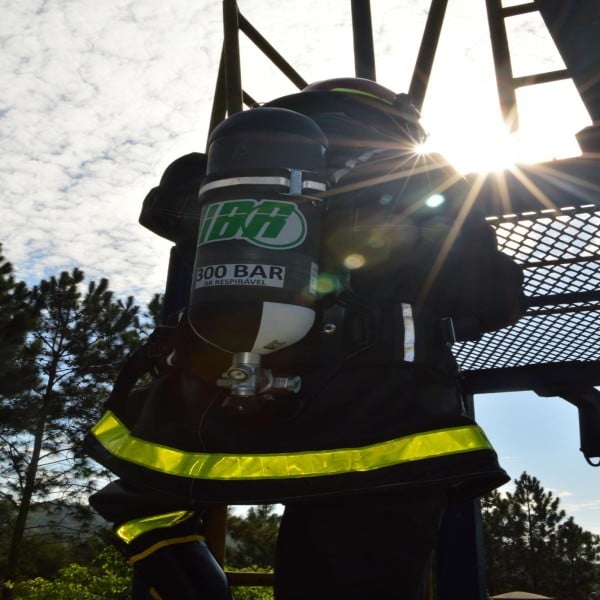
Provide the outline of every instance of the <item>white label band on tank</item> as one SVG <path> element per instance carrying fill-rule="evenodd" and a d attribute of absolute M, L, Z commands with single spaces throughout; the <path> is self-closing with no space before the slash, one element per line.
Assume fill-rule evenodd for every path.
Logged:
<path fill-rule="evenodd" d="M 263 302 L 262 316 L 252 352 L 260 354 L 267 354 L 297 342 L 306 335 L 314 323 L 315 313 L 313 309 L 297 305 L 269 302 Z"/>

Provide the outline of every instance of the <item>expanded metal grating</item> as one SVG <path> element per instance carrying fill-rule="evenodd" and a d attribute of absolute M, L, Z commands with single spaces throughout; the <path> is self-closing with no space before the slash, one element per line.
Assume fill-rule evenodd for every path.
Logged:
<path fill-rule="evenodd" d="M 499 248 L 523 266 L 525 278 L 525 293 L 529 301 L 529 306 L 524 317 L 515 325 L 482 337 L 480 341 L 455 344 L 455 357 L 463 371 L 468 371 L 571 362 L 589 362 L 600 361 L 600 206 L 594 203 L 581 206 L 531 211 L 500 217 L 487 218 L 496 230 Z"/>

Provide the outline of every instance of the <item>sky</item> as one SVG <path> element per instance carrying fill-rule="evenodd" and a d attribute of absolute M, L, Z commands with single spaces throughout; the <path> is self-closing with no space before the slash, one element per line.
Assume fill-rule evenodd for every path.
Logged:
<path fill-rule="evenodd" d="M 118 296 L 134 295 L 140 305 L 164 289 L 170 244 L 137 224 L 142 201 L 169 163 L 185 153 L 204 152 L 222 41 L 222 8 L 220 0 L 107 0 L 0 0 L 0 241 L 19 278 L 33 285 L 40 279 L 78 266 L 90 280 L 106 276 Z M 518 92 L 521 127 L 517 135 L 507 135 L 500 118 L 484 4 L 479 0 L 450 0 L 423 112 L 423 121 L 430 133 L 430 147 L 445 154 L 463 172 L 502 167 L 510 161 L 535 162 L 579 154 L 574 134 L 591 122 L 570 80 L 531 87 Z M 476 416 L 499 451 L 501 461 L 514 479 L 524 471 L 539 478 L 543 486 L 561 497 L 561 505 L 583 527 L 600 534 L 600 470 L 589 467 L 578 450 L 577 409 L 558 398 L 540 398 L 531 393 L 485 395 L 476 398 Z M 349 0 L 238 0 L 240 11 L 309 82 L 354 74 Z M 408 90 L 430 1 L 426 0 L 373 0 L 372 9 L 378 82 L 399 92 Z M 565 67 L 538 14 L 510 18 L 508 28 L 515 76 Z M 241 36 L 243 86 L 260 103 L 296 90 Z"/>

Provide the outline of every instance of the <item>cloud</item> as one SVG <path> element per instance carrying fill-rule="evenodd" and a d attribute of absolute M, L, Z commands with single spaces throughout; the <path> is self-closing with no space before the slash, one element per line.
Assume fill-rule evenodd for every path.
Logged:
<path fill-rule="evenodd" d="M 169 245 L 136 223 L 143 198 L 172 160 L 185 153 L 204 150 L 223 35 L 221 3 L 207 0 L 189 4 L 188 0 L 141 0 L 100 3 L 90 0 L 65 0 L 54 2 L 2 2 L 0 104 L 0 206 L 2 213 L 0 236 L 7 256 L 15 264 L 17 275 L 31 283 L 60 270 L 81 267 L 90 278 L 109 277 L 112 287 L 121 295 L 136 291 L 145 298 L 164 288 Z M 321 19 L 321 41 L 332 27 L 330 41 L 345 53 L 351 68 L 348 6 L 328 21 Z M 269 79 L 266 64 L 258 72 L 255 96 L 264 101 L 273 96 L 294 91 L 283 77 Z M 251 21 L 264 30 L 272 30 L 272 11 L 280 3 L 273 1 L 249 7 Z M 301 50 L 320 76 L 323 68 L 335 69 L 338 53 L 325 60 L 318 42 Z M 313 1 L 303 14 L 294 17 L 302 28 L 315 27 Z M 276 28 L 274 45 L 289 37 L 288 28 Z M 275 80 L 277 91 L 268 88 Z"/>
<path fill-rule="evenodd" d="M 596 511 L 600 511 L 600 500 L 592 500 L 575 503 L 566 503 L 562 506 L 568 513 L 573 512 Z"/>
<path fill-rule="evenodd" d="M 562 499 L 567 498 L 573 496 L 573 492 L 567 491 L 557 491 L 559 492 L 555 492 L 555 496 Z"/>
<path fill-rule="evenodd" d="M 200 2 L 193 6 L 181 0 L 167 3 L 148 1 L 99 3 L 85 0 L 50 3 L 3 3 L 2 78 L 0 88 L 0 150 L 3 158 L 0 170 L 2 219 L 0 236 L 19 276 L 32 282 L 55 271 L 80 266 L 91 277 L 106 276 L 121 294 L 137 288 L 145 297 L 164 288 L 169 245 L 136 224 L 144 194 L 156 184 L 164 167 L 180 154 L 203 149 L 221 42 L 220 7 L 214 2 Z"/>

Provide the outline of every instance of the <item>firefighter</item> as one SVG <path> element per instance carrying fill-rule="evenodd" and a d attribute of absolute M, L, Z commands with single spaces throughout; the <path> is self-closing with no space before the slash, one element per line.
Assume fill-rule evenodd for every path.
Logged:
<path fill-rule="evenodd" d="M 173 327 L 158 330 L 125 367 L 100 419 L 86 440 L 91 455 L 121 478 L 94 496 L 91 502 L 114 526 L 121 545 L 162 598 L 227 597 L 227 588 L 195 529 L 200 512 L 211 505 L 285 503 L 277 550 L 275 594 L 279 600 L 392 597 L 420 600 L 439 523 L 448 503 L 476 497 L 509 480 L 485 434 L 465 412 L 452 345 L 513 324 L 523 313 L 522 273 L 514 262 L 497 250 L 494 232 L 479 211 L 468 184 L 441 157 L 423 152 L 424 132 L 410 100 L 366 79 L 345 78 L 316 83 L 301 92 L 231 117 L 212 132 L 197 202 L 185 206 L 200 222 L 195 265 L 187 269 L 191 298 Z M 210 583 L 202 584 L 173 564 L 191 565 L 197 559 Z M 147 370 L 158 370 L 159 376 L 149 388 L 131 392 L 132 384 Z M 181 578 L 198 590 L 195 594 L 173 593 Z"/>

